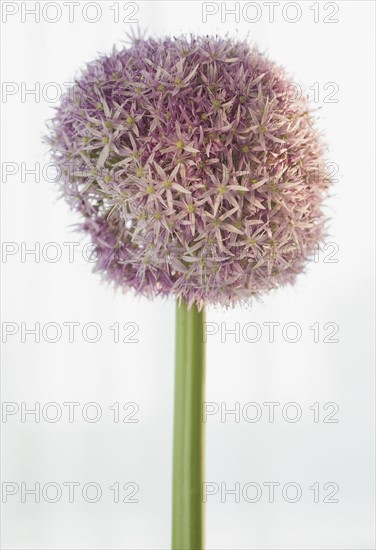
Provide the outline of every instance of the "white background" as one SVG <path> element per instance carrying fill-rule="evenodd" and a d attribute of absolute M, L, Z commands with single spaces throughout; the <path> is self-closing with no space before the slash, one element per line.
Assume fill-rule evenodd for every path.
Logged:
<path fill-rule="evenodd" d="M 207 549 L 374 549 L 373 532 L 373 412 L 374 408 L 373 337 L 374 121 L 374 3 L 366 2 L 319 3 L 319 22 L 314 22 L 313 2 L 300 2 L 301 18 L 294 24 L 283 19 L 295 17 L 294 7 L 284 13 L 282 1 L 275 9 L 275 22 L 268 22 L 268 8 L 260 2 L 261 20 L 250 23 L 256 12 L 248 9 L 237 24 L 231 14 L 222 23 L 220 11 L 203 22 L 201 2 L 138 2 L 137 20 L 148 36 L 191 32 L 247 35 L 274 59 L 287 67 L 293 79 L 308 88 L 318 83 L 319 124 L 329 145 L 328 159 L 339 166 L 339 174 L 326 210 L 331 219 L 327 240 L 339 247 L 329 264 L 329 248 L 292 287 L 276 291 L 252 307 L 227 311 L 208 308 L 207 321 L 232 327 L 254 321 L 263 329 L 260 340 L 254 344 L 229 334 L 223 343 L 219 332 L 207 339 L 207 401 L 232 408 L 256 401 L 262 408 L 262 418 L 254 424 L 230 415 L 222 423 L 220 413 L 207 418 L 207 481 L 232 487 L 256 481 L 263 489 L 262 498 L 254 504 L 230 495 L 222 503 L 220 492 L 207 498 Z M 2 80 L 17 85 L 20 91 L 3 98 L 2 163 L 17 163 L 17 173 L 2 180 L 2 240 L 20 247 L 57 242 L 63 252 L 61 260 L 54 263 L 28 255 L 24 263 L 20 252 L 3 257 L 2 320 L 6 322 L 34 324 L 80 322 L 75 343 L 69 343 L 66 329 L 59 343 L 35 342 L 31 335 L 22 344 L 20 331 L 3 344 L 2 401 L 28 404 L 56 402 L 65 410 L 61 421 L 36 423 L 30 414 L 23 424 L 19 413 L 2 420 L 2 480 L 19 484 L 80 482 L 74 503 L 68 503 L 66 490 L 58 503 L 34 502 L 32 495 L 22 504 L 20 491 L 3 504 L 3 549 L 168 549 L 170 542 L 173 388 L 174 302 L 152 301 L 118 293 L 101 284 L 82 254 L 84 243 L 70 226 L 77 220 L 62 200 L 57 200 L 57 188 L 42 176 L 37 183 L 33 175 L 21 176 L 21 162 L 28 169 L 48 163 L 48 151 L 42 141 L 46 120 L 53 115 L 53 104 L 43 95 L 22 97 L 21 87 L 70 82 L 84 63 L 120 44 L 132 25 L 114 20 L 113 2 L 100 2 L 103 14 L 96 24 L 85 21 L 79 6 L 74 22 L 69 24 L 67 7 L 60 22 L 36 22 L 31 15 L 22 23 L 22 7 L 3 24 Z M 137 402 L 139 423 L 115 423 L 109 407 L 114 403 Z M 139 484 L 138 503 L 114 503 L 110 484 L 132 482 Z M 114 343 L 112 323 L 138 323 L 137 343 Z M 338 403 L 337 423 L 314 422 L 310 406 L 317 401 L 321 413 L 326 402 Z M 311 487 L 316 481 L 322 489 L 327 481 L 339 484 L 338 503 L 323 503 L 328 491 L 321 490 L 319 503 L 314 503 Z M 104 493 L 98 503 L 84 502 L 80 488 L 89 481 L 100 484 Z M 81 414 L 84 403 L 96 402 L 102 407 L 103 417 L 97 424 L 84 421 Z M 86 322 L 99 322 L 104 333 L 98 343 L 85 342 L 81 330 Z M 290 481 L 300 484 L 302 499 L 294 504 L 282 499 L 281 488 Z M 285 420 L 280 411 L 287 402 L 297 402 L 302 409 L 302 419 L 294 424 Z M 301 325 L 302 338 L 294 344 L 282 338 L 282 327 L 289 321 Z M 327 322 L 338 324 L 337 343 L 324 343 Z M 74 423 L 69 423 L 63 402 L 79 402 Z M 330 89 L 323 89 L 329 81 L 337 84 L 336 104 L 324 101 Z M 265 402 L 279 402 L 274 423 L 269 422 Z M 80 242 L 74 262 L 70 263 L 65 242 Z M 270 503 L 264 482 L 278 481 L 274 503 Z M 274 343 L 269 342 L 266 322 L 279 322 Z M 318 344 L 310 327 L 316 323 L 321 327 Z M 324 23 L 323 18 L 340 20 L 336 23 Z"/>

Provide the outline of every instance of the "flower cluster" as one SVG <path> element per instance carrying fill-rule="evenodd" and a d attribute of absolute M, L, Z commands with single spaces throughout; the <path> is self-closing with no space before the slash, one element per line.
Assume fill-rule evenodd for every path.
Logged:
<path fill-rule="evenodd" d="M 320 206 L 331 181 L 323 160 L 323 147 L 305 98 L 298 98 L 283 70 L 245 42 L 215 37 L 182 37 L 162 40 L 134 40 L 130 46 L 88 64 L 62 101 L 52 122 L 48 140 L 55 160 L 62 168 L 61 192 L 82 218 L 81 227 L 100 249 L 96 269 L 121 288 L 132 288 L 144 295 L 171 295 L 202 307 L 206 303 L 234 304 L 283 284 L 293 282 L 323 234 L 324 221 Z"/>

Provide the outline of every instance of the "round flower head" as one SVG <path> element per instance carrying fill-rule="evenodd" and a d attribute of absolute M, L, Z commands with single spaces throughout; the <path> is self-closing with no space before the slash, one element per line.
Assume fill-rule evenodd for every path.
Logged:
<path fill-rule="evenodd" d="M 330 182 L 323 159 L 323 147 L 304 98 L 299 98 L 283 70 L 246 43 L 218 37 L 180 38 L 159 40 L 134 40 L 130 47 L 112 53 L 89 64 L 63 99 L 53 120 L 49 139 L 55 160 L 61 167 L 62 193 L 83 218 L 81 226 L 97 247 L 96 269 L 118 286 L 146 295 L 171 295 L 202 307 L 206 303 L 234 304 L 283 284 L 293 282 L 323 234 L 322 202 Z"/>

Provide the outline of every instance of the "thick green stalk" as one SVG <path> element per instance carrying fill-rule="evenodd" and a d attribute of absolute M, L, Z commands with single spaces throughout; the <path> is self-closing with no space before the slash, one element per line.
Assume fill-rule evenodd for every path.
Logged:
<path fill-rule="evenodd" d="M 172 550 L 202 550 L 204 546 L 204 506 L 202 500 L 202 485 L 204 478 L 204 425 L 202 421 L 202 404 L 205 398 L 205 345 L 203 341 L 203 323 L 205 319 L 204 311 L 199 312 L 195 304 L 189 311 L 186 303 L 182 302 L 176 309 L 176 330 L 174 430 L 173 477 Z"/>

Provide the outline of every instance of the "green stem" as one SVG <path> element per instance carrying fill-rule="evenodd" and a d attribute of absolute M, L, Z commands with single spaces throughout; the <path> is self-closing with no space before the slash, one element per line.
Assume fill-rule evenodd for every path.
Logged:
<path fill-rule="evenodd" d="M 205 319 L 204 311 L 199 312 L 194 304 L 189 311 L 186 302 L 182 302 L 176 309 L 176 348 L 174 426 L 173 483 L 172 550 L 202 550 L 204 546 L 204 508 L 202 500 L 202 485 L 204 478 L 204 426 L 202 420 L 202 404 L 205 398 L 205 345 L 203 341 L 203 323 Z"/>

